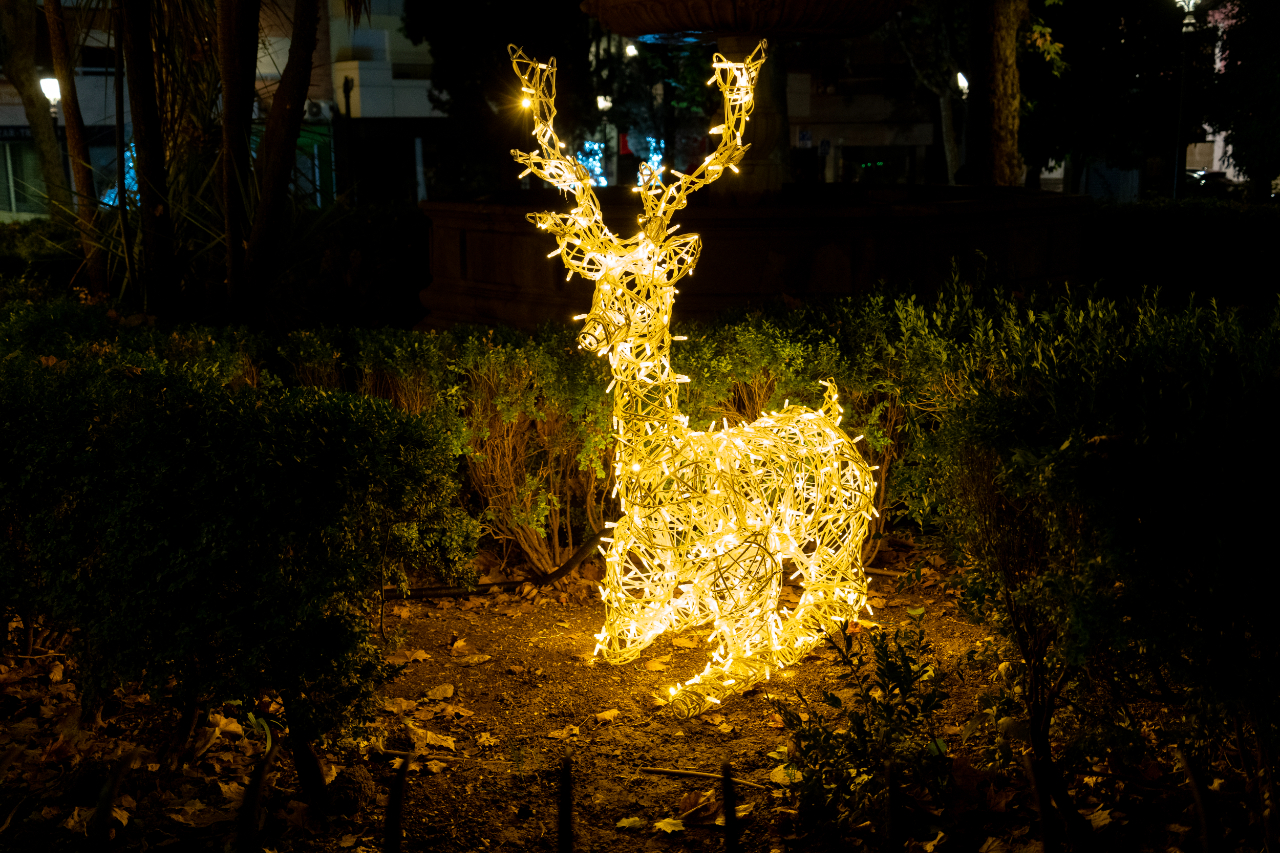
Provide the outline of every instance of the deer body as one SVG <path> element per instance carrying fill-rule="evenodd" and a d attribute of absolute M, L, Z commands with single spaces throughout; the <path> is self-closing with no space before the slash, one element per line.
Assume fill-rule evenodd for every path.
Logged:
<path fill-rule="evenodd" d="M 821 412 L 794 405 L 739 427 L 693 431 L 677 406 L 680 377 L 670 367 L 670 323 L 676 281 L 692 270 L 701 247 L 697 235 L 671 236 L 670 215 L 685 205 L 686 195 L 735 168 L 746 148 L 741 142 L 764 43 L 741 64 L 715 56 L 716 77 L 726 101 L 721 145 L 698 169 L 669 185 L 642 166 L 644 212 L 637 235 L 623 241 L 605 228 L 584 167 L 563 155 L 552 127 L 555 65 L 534 62 L 512 47 L 512 61 L 533 112 L 541 153 L 512 152 L 530 171 L 574 194 L 578 205 L 568 214 L 532 213 L 529 219 L 555 235 L 566 267 L 597 283 L 579 340 L 581 348 L 609 358 L 613 377 L 616 483 L 623 515 L 612 527 L 602 593 L 608 614 L 595 651 L 611 664 L 630 662 L 661 633 L 711 623 L 718 646 L 702 675 L 672 689 L 675 713 L 688 717 L 799 659 L 842 620 L 853 618 L 866 604 L 866 585 L 859 560 L 874 491 L 872 473 L 839 425 L 841 409 L 831 382 Z M 803 580 L 804 594 L 794 613 L 777 608 L 785 561 Z"/>

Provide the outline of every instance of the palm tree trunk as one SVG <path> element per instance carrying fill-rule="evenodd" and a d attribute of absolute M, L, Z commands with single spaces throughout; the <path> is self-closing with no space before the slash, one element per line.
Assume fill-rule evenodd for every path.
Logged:
<path fill-rule="evenodd" d="M 319 0 L 297 0 L 294 9 L 292 35 L 287 62 L 275 92 L 258 158 L 259 198 L 246 257 L 247 277 L 261 282 L 271 258 L 278 256 L 274 244 L 281 236 L 280 224 L 285 220 L 285 209 L 289 202 L 289 183 L 296 165 L 297 143 L 303 116 L 303 108 L 310 84 L 313 60 L 318 38 Z"/>
<path fill-rule="evenodd" d="M 245 242 L 247 227 L 247 196 L 251 183 L 251 160 L 250 156 L 252 111 L 255 95 L 255 76 L 261 0 L 217 0 L 218 26 L 218 52 L 223 95 L 222 145 L 222 192 L 225 220 L 227 295 L 233 310 L 238 312 L 237 303 L 244 298 Z"/>
<path fill-rule="evenodd" d="M 170 208 L 164 141 L 160 115 L 152 41 L 153 0 L 121 0 L 123 19 L 123 47 L 126 63 L 135 150 L 135 160 L 141 217 L 143 306 L 145 311 L 167 313 L 175 307 L 178 294 L 178 282 L 172 280 L 174 251 L 173 226 Z"/>
<path fill-rule="evenodd" d="M 106 295 L 108 285 L 105 255 L 95 239 L 97 208 L 97 199 L 89 157 L 86 132 L 75 83 L 74 66 L 71 55 L 61 0 L 44 0 L 44 8 L 49 28 L 52 58 L 60 90 L 67 145 L 77 197 L 76 201 L 77 221 L 81 235 L 81 242 L 89 277 L 90 289 L 95 295 Z"/>
<path fill-rule="evenodd" d="M 71 198 L 62 164 L 62 157 L 49 102 L 42 92 L 36 75 L 35 56 L 37 36 L 36 5 L 28 0 L 0 0 L 0 24 L 4 37 L 3 65 L 5 74 L 18 91 L 31 132 L 50 207 L 50 216 L 56 220 L 69 217 Z"/>

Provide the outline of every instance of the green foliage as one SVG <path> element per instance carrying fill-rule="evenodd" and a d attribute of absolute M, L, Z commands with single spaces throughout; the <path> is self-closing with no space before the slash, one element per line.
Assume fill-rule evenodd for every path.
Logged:
<path fill-rule="evenodd" d="M 384 582 L 405 584 L 407 568 L 432 568 L 449 583 L 467 584 L 478 527 L 457 505 L 454 472 L 458 441 L 446 409 L 437 416 L 410 416 L 379 400 L 313 389 L 265 390 L 230 380 L 218 361 L 205 357 L 179 363 L 147 350 L 67 344 L 34 321 L 5 326 L 6 344 L 20 337 L 63 345 L 65 357 L 52 360 L 15 347 L 0 362 L 0 508 L 5 533 L 0 550 L 0 609 L 73 632 L 84 690 L 101 696 L 121 682 L 138 681 L 159 697 L 254 697 L 271 688 L 284 698 L 290 724 L 309 738 L 369 720 L 373 690 L 393 672 L 372 640 L 371 609 Z M 137 333 L 163 347 L 173 338 L 150 330 Z M 214 347 L 213 341 L 190 335 L 182 348 Z"/>
<path fill-rule="evenodd" d="M 824 703 L 838 711 L 833 721 L 811 710 L 808 721 L 781 703 L 776 704 L 790 735 L 790 761 L 799 778 L 792 785 L 808 818 L 846 831 L 867 820 L 883 821 L 892 799 L 936 793 L 943 783 L 948 763 L 947 744 L 939 738 L 934 718 L 948 696 L 941 684 L 943 677 L 921 624 L 924 610 L 909 611 L 911 626 L 892 632 L 858 633 L 856 646 L 847 629 L 827 638 L 847 670 L 835 679 L 845 686 L 826 693 Z"/>
<path fill-rule="evenodd" d="M 487 531 L 496 539 L 516 543 L 534 568 L 547 573 L 559 566 L 574 549 L 575 533 L 589 534 L 603 528 L 612 444 L 609 398 L 603 393 L 609 381 L 606 361 L 580 353 L 569 329 L 547 327 L 531 338 L 515 333 L 466 328 L 454 331 L 454 368 L 462 384 L 470 484 L 482 498 Z"/>
<path fill-rule="evenodd" d="M 1275 193 L 1273 184 L 1280 176 L 1280 111 L 1271 95 L 1280 83 L 1280 63 L 1272 42 L 1280 17 L 1276 4 L 1262 0 L 1218 0 L 1210 5 L 1226 26 L 1222 34 L 1221 73 L 1215 76 L 1209 114 L 1210 123 L 1219 131 L 1225 131 L 1232 163 L 1248 177 L 1259 201 L 1265 201 Z"/>

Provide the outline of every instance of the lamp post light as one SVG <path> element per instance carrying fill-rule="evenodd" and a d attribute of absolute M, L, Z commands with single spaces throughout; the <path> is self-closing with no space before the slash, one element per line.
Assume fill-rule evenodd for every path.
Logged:
<path fill-rule="evenodd" d="M 61 99 L 59 82 L 56 78 L 48 77 L 40 80 L 40 87 L 42 92 L 50 103 L 50 110 L 56 126 L 57 118 L 57 105 Z"/>
<path fill-rule="evenodd" d="M 1184 39 L 1181 45 L 1180 87 L 1177 114 L 1177 124 L 1175 128 L 1175 145 L 1173 199 L 1177 199 L 1179 186 L 1183 178 L 1183 159 L 1185 155 L 1181 134 L 1184 109 L 1186 82 L 1186 47 Z M 1193 12 L 1200 0 L 1175 0 L 1176 4 L 1185 11 L 1182 29 L 1184 36 L 1196 30 Z"/>

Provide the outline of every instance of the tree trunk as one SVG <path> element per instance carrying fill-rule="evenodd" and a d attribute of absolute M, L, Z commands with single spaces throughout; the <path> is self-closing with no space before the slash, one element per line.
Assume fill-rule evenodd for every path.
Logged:
<path fill-rule="evenodd" d="M 310 84 L 313 60 L 318 38 L 319 0 L 297 0 L 294 9 L 292 35 L 287 62 L 274 95 L 258 157 L 259 200 L 247 251 L 247 278 L 260 283 L 267 274 L 269 261 L 278 256 L 275 244 L 281 237 L 281 225 L 286 219 L 290 180 L 296 164 L 298 138 L 303 118 L 303 108 Z"/>
<path fill-rule="evenodd" d="M 947 170 L 947 184 L 955 186 L 955 176 L 960 167 L 960 155 L 954 119 L 954 105 L 952 93 L 948 90 L 944 90 L 939 96 L 941 132 Z"/>
<path fill-rule="evenodd" d="M 971 29 L 974 72 L 969 99 L 972 116 L 968 162 L 976 184 L 992 186 L 1015 186 L 1021 183 L 1023 164 L 1018 148 L 1020 85 L 1017 63 L 1017 40 L 1020 27 L 1029 15 L 1028 0 L 981 0 L 975 6 L 975 18 Z"/>
<path fill-rule="evenodd" d="M 35 58 L 37 35 L 37 6 L 29 0 L 0 0 L 0 23 L 5 39 L 3 65 L 5 74 L 18 91 L 31 132 L 48 199 L 51 219 L 66 220 L 70 217 L 71 197 L 63 169 L 61 149 L 57 139 L 50 103 L 41 90 L 36 73 Z"/>
<path fill-rule="evenodd" d="M 59 84 L 68 151 L 76 193 L 76 209 L 82 247 L 89 277 L 90 290 L 96 295 L 105 295 L 108 289 L 106 258 L 95 238 L 98 207 L 84 123 L 78 99 L 74 70 L 61 0 L 44 0 L 44 8 L 49 28 L 52 59 Z"/>
<path fill-rule="evenodd" d="M 250 154 L 252 110 L 255 97 L 255 78 L 261 0 L 217 0 L 218 26 L 218 53 L 223 96 L 222 143 L 222 189 L 226 250 L 226 284 L 228 300 L 235 312 L 237 302 L 244 297 L 245 247 L 248 201 L 252 175 Z"/>
<path fill-rule="evenodd" d="M 143 311 L 167 313 L 174 308 L 178 293 L 178 283 L 172 280 L 174 249 L 173 224 L 169 206 L 166 161 L 156 82 L 151 33 L 152 25 L 152 0 L 121 0 L 123 16 L 123 47 L 126 63 L 135 150 L 135 169 L 137 177 L 141 219 Z"/>

